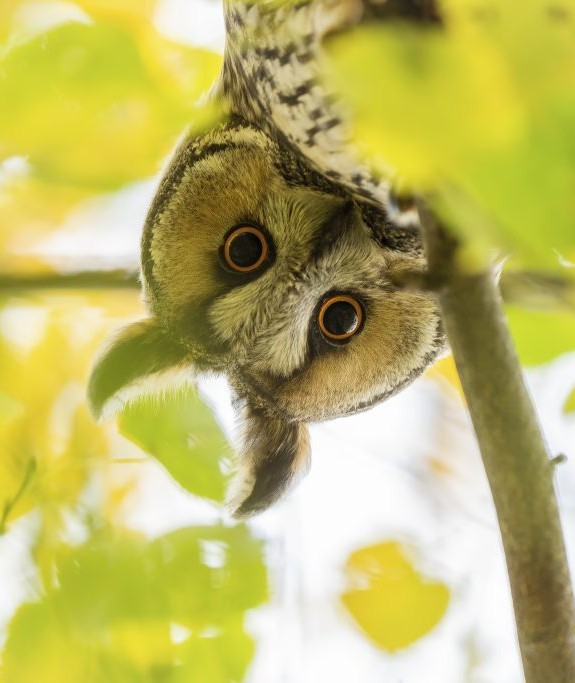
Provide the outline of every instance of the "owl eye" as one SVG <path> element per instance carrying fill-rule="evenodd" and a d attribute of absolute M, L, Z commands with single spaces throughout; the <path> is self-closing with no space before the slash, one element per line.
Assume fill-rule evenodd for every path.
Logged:
<path fill-rule="evenodd" d="M 333 342 L 344 342 L 348 340 L 361 329 L 364 319 L 364 311 L 363 307 L 358 300 L 351 296 L 347 295 L 333 295 L 326 299 L 322 304 L 318 312 L 317 320 L 320 331 L 326 340 Z"/>
<path fill-rule="evenodd" d="M 223 249 L 223 258 L 227 267 L 236 272 L 243 273 L 249 273 L 258 269 L 268 258 L 269 250 L 268 242 L 262 230 L 252 225 L 241 225 L 232 229 L 225 239 Z"/>

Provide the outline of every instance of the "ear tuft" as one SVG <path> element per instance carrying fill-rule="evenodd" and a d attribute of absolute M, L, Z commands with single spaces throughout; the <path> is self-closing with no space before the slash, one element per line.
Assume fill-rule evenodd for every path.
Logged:
<path fill-rule="evenodd" d="M 88 387 L 88 399 L 90 408 L 94 416 L 99 419 L 105 414 L 118 412 L 130 398 L 154 389 L 153 385 L 161 376 L 178 371 L 191 372 L 189 351 L 175 342 L 159 327 L 154 319 L 148 319 L 131 324 L 118 331 L 96 361 L 90 375 Z"/>
<path fill-rule="evenodd" d="M 271 505 L 308 472 L 310 463 L 309 432 L 306 424 L 286 421 L 255 414 L 248 414 L 245 426 L 244 445 L 237 473 L 230 486 L 227 504 L 235 518 L 245 518 L 263 511 Z"/>

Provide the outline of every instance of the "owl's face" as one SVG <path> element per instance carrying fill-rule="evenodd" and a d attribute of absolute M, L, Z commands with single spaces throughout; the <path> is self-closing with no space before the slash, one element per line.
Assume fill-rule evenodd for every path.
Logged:
<path fill-rule="evenodd" d="M 144 279 L 151 308 L 159 322 L 206 365 L 228 374 L 233 386 L 255 409 L 290 420 L 316 421 L 352 413 L 381 400 L 421 372 L 437 347 L 439 318 L 434 300 L 425 294 L 397 290 L 390 285 L 390 274 L 399 269 L 424 267 L 421 254 L 384 247 L 362 216 L 362 204 L 331 182 L 311 184 L 288 151 L 280 152 L 276 144 L 254 128 L 224 129 L 195 142 L 197 159 L 184 169 L 159 212 L 151 213 L 144 236 Z"/>
<path fill-rule="evenodd" d="M 109 351 L 108 357 L 128 358 L 139 367 L 128 372 L 125 382 L 107 380 L 106 389 L 94 389 L 99 406 L 130 386 L 142 385 L 143 379 L 192 368 L 226 373 L 247 419 L 245 457 L 250 464 L 233 495 L 235 512 L 249 513 L 267 506 L 301 470 L 307 459 L 307 423 L 354 413 L 388 397 L 420 374 L 440 350 L 443 341 L 435 299 L 424 293 L 397 290 L 390 283 L 394 271 L 425 268 L 418 236 L 414 229 L 400 229 L 388 223 L 384 208 L 353 196 L 334 180 L 315 173 L 305 162 L 257 129 L 237 122 L 225 124 L 204 136 L 186 143 L 180 150 L 163 181 L 148 218 L 143 237 L 143 283 L 152 318 L 123 335 Z M 267 471 L 275 457 L 276 472 Z M 98 365 L 94 374 L 98 385 Z"/>

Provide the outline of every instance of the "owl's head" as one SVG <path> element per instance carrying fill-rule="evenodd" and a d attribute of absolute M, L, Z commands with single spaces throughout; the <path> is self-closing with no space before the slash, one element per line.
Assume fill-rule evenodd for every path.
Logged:
<path fill-rule="evenodd" d="M 395 271 L 424 269 L 418 230 L 391 225 L 384 207 L 354 195 L 335 179 L 320 174 L 288 147 L 236 119 L 182 145 L 161 184 L 146 222 L 142 244 L 142 276 L 150 317 L 121 331 L 97 362 L 90 381 L 90 399 L 96 415 L 122 405 L 132 394 L 197 373 L 214 371 L 226 374 L 245 422 L 243 453 L 229 502 L 239 517 L 267 508 L 307 467 L 309 455 L 307 423 L 355 413 L 389 397 L 419 375 L 438 353 L 443 344 L 437 307 L 431 295 L 396 289 L 391 283 Z"/>

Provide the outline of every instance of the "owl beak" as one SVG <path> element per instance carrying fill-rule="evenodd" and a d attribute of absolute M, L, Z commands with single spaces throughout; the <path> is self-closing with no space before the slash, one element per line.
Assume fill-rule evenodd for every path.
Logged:
<path fill-rule="evenodd" d="M 310 249 L 312 260 L 319 260 L 333 249 L 333 245 L 336 244 L 360 226 L 361 222 L 360 214 L 353 200 L 348 200 L 339 206 L 327 219 L 319 228 Z"/>
<path fill-rule="evenodd" d="M 349 231 L 354 229 L 358 223 L 359 215 L 355 204 L 352 200 L 348 200 L 339 207 L 328 219 L 322 227 L 322 236 L 325 241 L 332 244 L 346 235 Z"/>

